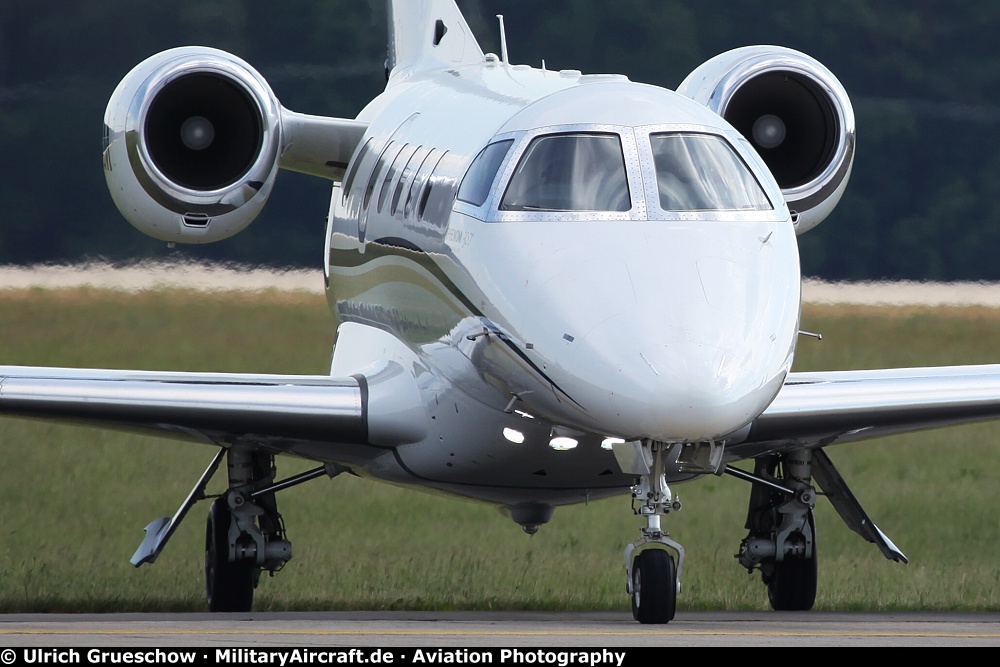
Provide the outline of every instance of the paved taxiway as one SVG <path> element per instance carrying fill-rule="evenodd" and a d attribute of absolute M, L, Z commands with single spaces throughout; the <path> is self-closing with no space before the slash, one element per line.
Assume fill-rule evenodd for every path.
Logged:
<path fill-rule="evenodd" d="M 73 646 L 161 647 L 176 646 L 254 648 L 258 647 L 349 646 L 395 647 L 408 646 L 461 647 L 477 646 L 508 647 L 548 646 L 597 647 L 628 646 L 785 646 L 789 645 L 866 646 L 1000 646 L 1000 614 L 913 612 L 891 613 L 820 612 L 798 613 L 756 612 L 682 612 L 667 626 L 638 626 L 627 613 L 443 612 L 328 612 L 322 613 L 33 615 L 0 615 L 0 646 L 68 647 Z"/>

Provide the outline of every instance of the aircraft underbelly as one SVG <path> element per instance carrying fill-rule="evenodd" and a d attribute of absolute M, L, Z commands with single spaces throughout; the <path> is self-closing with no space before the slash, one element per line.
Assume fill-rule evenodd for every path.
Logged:
<path fill-rule="evenodd" d="M 365 469 L 372 475 L 395 482 L 427 485 L 459 495 L 508 504 L 525 501 L 543 501 L 557 504 L 570 503 L 627 492 L 636 479 L 621 472 L 611 451 L 602 447 L 605 436 L 590 433 L 577 435 L 577 446 L 570 450 L 558 450 L 551 447 L 553 423 L 539 419 L 530 419 L 483 403 L 468 394 L 456 390 L 437 396 L 428 407 L 432 431 L 424 441 L 395 448 L 391 457 L 383 456 L 369 462 Z"/>

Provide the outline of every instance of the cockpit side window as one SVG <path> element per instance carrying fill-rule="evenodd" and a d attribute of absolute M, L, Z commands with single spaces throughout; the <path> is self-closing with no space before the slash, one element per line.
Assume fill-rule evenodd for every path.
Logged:
<path fill-rule="evenodd" d="M 765 211 L 774 209 L 772 204 L 751 171 L 728 142 L 718 135 L 695 133 L 661 133 L 649 135 L 656 172 L 660 206 L 665 211 L 675 212 L 688 211 Z"/>
<path fill-rule="evenodd" d="M 540 136 L 535 138 L 525 151 L 510 181 L 499 208 L 504 211 L 628 211 L 632 208 L 620 135 L 609 133 L 568 133 Z"/>
<path fill-rule="evenodd" d="M 473 161 L 460 186 L 457 197 L 460 200 L 476 206 L 481 206 L 486 200 L 500 166 L 513 143 L 512 139 L 489 144 L 481 151 Z"/>

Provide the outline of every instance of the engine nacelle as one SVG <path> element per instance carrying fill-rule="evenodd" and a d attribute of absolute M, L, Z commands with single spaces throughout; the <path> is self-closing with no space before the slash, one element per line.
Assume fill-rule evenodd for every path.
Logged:
<path fill-rule="evenodd" d="M 183 47 L 159 53 L 139 64 L 120 83 L 111 98 L 105 115 L 104 168 L 108 185 L 116 205 L 129 222 L 144 233 L 167 242 L 207 243 L 227 238 L 244 229 L 258 215 L 269 195 L 278 170 L 281 143 L 281 108 L 265 79 L 244 61 L 223 51 L 201 47 Z"/>
<path fill-rule="evenodd" d="M 708 107 L 723 117 L 753 145 L 776 179 L 795 221 L 796 233 L 800 234 L 816 226 L 832 212 L 845 190 L 853 164 L 856 137 L 853 109 L 846 91 L 830 71 L 810 56 L 787 48 L 772 46 L 752 46 L 733 50 L 715 57 L 694 70 L 678 87 L 678 92 Z"/>

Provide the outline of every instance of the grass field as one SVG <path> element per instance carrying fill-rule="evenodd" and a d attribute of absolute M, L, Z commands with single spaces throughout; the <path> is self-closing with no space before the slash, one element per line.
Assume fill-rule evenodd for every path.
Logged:
<path fill-rule="evenodd" d="M 256 609 L 627 609 L 621 549 L 638 536 L 640 520 L 631 516 L 627 497 L 558 509 L 552 522 L 531 538 L 493 508 L 346 477 L 299 486 L 278 496 L 296 556 L 276 578 L 261 581 Z M 208 447 L 91 429 L 0 419 L 0 559 L 0 611 L 122 611 L 203 609 L 203 545 L 205 502 L 197 506 L 155 564 L 136 570 L 127 563 L 150 519 L 171 514 L 214 454 Z M 912 561 L 906 566 L 885 561 L 876 549 L 848 530 L 822 498 L 817 511 L 821 609 L 945 609 L 1000 610 L 1000 462 L 1000 423 L 935 431 L 832 448 L 829 453 L 874 519 Z M 286 292 L 198 294 L 179 290 L 130 293 L 85 289 L 0 291 L 0 364 L 298 373 L 322 372 L 328 365 L 332 332 L 322 296 Z M 1000 308 L 882 309 L 824 306 L 807 308 L 802 329 L 824 333 L 824 341 L 800 340 L 798 370 L 1000 362 Z M 765 609 L 767 596 L 758 578 L 740 569 L 733 557 L 743 533 L 748 485 L 725 476 L 676 487 L 685 507 L 666 524 L 687 550 L 680 609 Z M 309 467 L 305 461 L 281 460 L 281 477 Z"/>

